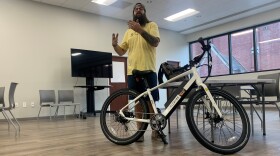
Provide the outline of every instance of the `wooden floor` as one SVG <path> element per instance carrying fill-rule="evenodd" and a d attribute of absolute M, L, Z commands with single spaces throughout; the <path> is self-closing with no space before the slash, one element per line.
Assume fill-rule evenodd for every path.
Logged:
<path fill-rule="evenodd" d="M 142 143 L 135 143 L 124 146 L 116 145 L 107 140 L 100 129 L 99 117 L 92 117 L 85 119 L 87 120 L 70 118 L 65 120 L 62 118 L 51 121 L 47 119 L 20 121 L 22 128 L 19 136 L 15 137 L 15 132 L 12 126 L 10 131 L 7 130 L 7 123 L 4 121 L 0 121 L 0 156 L 64 156 L 62 155 L 70 156 L 108 156 L 115 155 L 113 156 L 158 155 L 162 156 L 201 155 L 217 155 L 219 154 L 213 153 L 202 146 L 193 138 L 187 126 L 184 116 L 184 110 L 179 110 L 179 127 L 177 130 L 175 115 L 176 113 L 173 114 L 171 122 L 171 133 L 169 134 L 166 132 L 169 144 L 165 145 L 159 140 L 151 140 L 151 132 L 149 131 L 145 133 L 145 141 Z M 276 110 L 271 110 L 266 112 L 267 114 L 267 135 L 263 137 L 260 125 L 260 121 L 255 117 L 255 131 L 250 140 L 244 149 L 234 155 L 254 156 L 257 155 L 278 155 L 280 152 L 280 121 L 278 113 Z"/>

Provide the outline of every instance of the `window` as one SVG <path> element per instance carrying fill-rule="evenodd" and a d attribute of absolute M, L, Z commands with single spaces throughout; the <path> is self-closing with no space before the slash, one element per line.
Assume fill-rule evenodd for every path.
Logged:
<path fill-rule="evenodd" d="M 211 76 L 214 76 L 232 74 L 247 73 L 260 71 L 275 70 L 280 70 L 280 20 L 276 21 L 246 28 L 241 30 L 218 35 L 214 37 L 204 38 L 209 41 L 210 41 L 211 45 L 212 63 L 212 67 Z M 196 42 L 190 42 L 190 59 L 197 55 L 201 53 L 201 45 Z M 203 67 L 197 70 L 202 77 L 208 76 L 207 67 Z M 208 59 L 201 60 L 201 64 L 205 64 L 208 62 L 202 62 Z"/>
<path fill-rule="evenodd" d="M 253 33 L 253 29 L 248 29 L 246 30 L 234 33 L 231 35 L 232 55 L 231 57 L 232 61 L 232 67 L 231 71 L 233 74 L 238 73 L 243 73 L 250 72 L 254 71 L 254 58 Z"/>
<path fill-rule="evenodd" d="M 258 27 L 257 28 L 256 35 L 257 47 L 259 48 L 257 52 L 257 60 L 258 64 L 257 69 L 259 71 L 275 69 L 279 69 L 280 67 L 280 60 L 279 62 L 280 56 L 280 22 L 276 22 L 278 23 L 275 23 Z"/>
<path fill-rule="evenodd" d="M 211 39 L 211 47 L 212 65 L 211 76 L 222 75 L 229 74 L 229 64 L 228 37 L 229 36 L 225 35 L 223 36 L 222 36 Z M 206 54 L 202 60 L 201 59 L 200 65 L 202 65 L 199 69 L 198 67 L 198 71 L 201 77 L 204 77 L 208 75 L 208 65 L 207 55 Z M 192 44 L 191 45 L 191 55 L 194 56 L 190 58 L 193 58 L 202 53 L 201 47 L 200 43 L 196 42 Z"/>
<path fill-rule="evenodd" d="M 212 63 L 212 67 L 211 76 L 229 74 L 229 69 L 230 65 L 229 58 L 228 35 L 224 35 L 224 36 L 217 37 L 212 39 L 211 42 L 211 49 Z"/>

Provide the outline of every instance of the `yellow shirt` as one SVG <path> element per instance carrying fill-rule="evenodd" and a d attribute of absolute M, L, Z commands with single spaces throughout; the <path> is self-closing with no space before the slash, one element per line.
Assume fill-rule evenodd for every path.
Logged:
<path fill-rule="evenodd" d="M 127 73 L 128 75 L 132 75 L 132 70 L 135 69 L 143 71 L 144 70 L 151 70 L 155 72 L 156 72 L 156 47 L 152 46 L 138 33 L 131 29 L 128 29 L 125 33 L 123 40 L 120 46 L 120 47 L 126 51 L 129 50 L 128 53 L 128 64 Z M 143 28 L 146 32 L 155 37 L 160 37 L 158 28 L 157 24 L 153 22 L 149 22 Z"/>

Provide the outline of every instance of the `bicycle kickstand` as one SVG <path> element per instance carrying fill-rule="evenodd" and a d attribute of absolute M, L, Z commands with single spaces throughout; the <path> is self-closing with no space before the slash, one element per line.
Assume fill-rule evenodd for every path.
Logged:
<path fill-rule="evenodd" d="M 157 132 L 159 136 L 162 140 L 164 144 L 168 144 L 167 139 L 166 141 L 166 136 L 163 132 L 161 128 L 157 131 Z"/>

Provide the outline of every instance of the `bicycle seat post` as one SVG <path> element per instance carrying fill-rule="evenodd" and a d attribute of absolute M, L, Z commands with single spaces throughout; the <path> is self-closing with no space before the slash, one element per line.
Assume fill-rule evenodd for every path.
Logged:
<path fill-rule="evenodd" d="M 150 88 L 148 83 L 146 77 L 142 77 L 141 79 L 143 80 L 145 86 L 145 90 L 146 89 Z"/>

